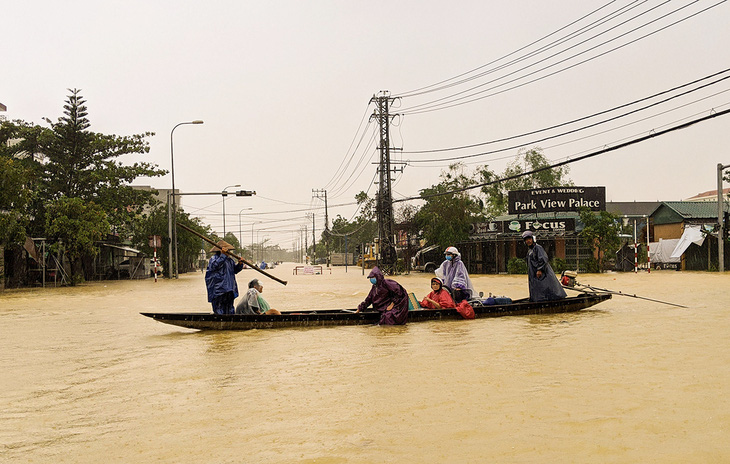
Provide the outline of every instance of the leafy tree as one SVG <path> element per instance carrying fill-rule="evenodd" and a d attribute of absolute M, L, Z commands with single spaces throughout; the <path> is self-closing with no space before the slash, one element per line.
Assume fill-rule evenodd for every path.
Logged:
<path fill-rule="evenodd" d="M 149 214 L 142 217 L 136 224 L 133 230 L 132 241 L 139 250 L 151 256 L 154 250 L 149 245 L 149 237 L 156 235 L 161 236 L 162 248 L 157 250 L 157 254 L 162 264 L 165 273 L 169 276 L 173 268 L 168 261 L 168 247 L 171 241 L 168 232 L 168 220 L 167 205 L 162 205 L 151 210 Z M 177 235 L 178 239 L 178 256 L 179 262 L 178 269 L 181 273 L 197 269 L 201 249 L 208 250 L 211 246 L 198 237 L 180 228 Z M 210 226 L 203 226 L 197 218 L 191 218 L 188 213 L 178 210 L 177 222 L 186 226 L 215 241 L 220 239 L 211 232 Z"/>
<path fill-rule="evenodd" d="M 332 249 L 338 252 L 345 252 L 345 242 L 347 242 L 347 252 L 354 254 L 358 246 L 364 243 L 371 243 L 378 234 L 378 228 L 375 218 L 375 202 L 374 198 L 370 198 L 366 193 L 361 191 L 355 197 L 359 207 L 359 213 L 350 221 L 339 215 L 334 219 L 330 233 L 331 237 Z M 322 256 L 320 253 L 318 242 L 317 256 Z"/>
<path fill-rule="evenodd" d="M 0 156 L 0 246 L 9 243 L 23 243 L 30 218 L 27 208 L 32 196 L 28 187 L 29 171 L 21 165 L 18 161 L 8 157 Z"/>
<path fill-rule="evenodd" d="M 421 190 L 420 195 L 425 202 L 416 215 L 416 220 L 426 242 L 430 244 L 434 244 L 444 248 L 467 239 L 471 224 L 482 218 L 482 205 L 480 200 L 471 196 L 468 191 L 449 193 L 475 184 L 473 177 L 466 174 L 462 164 L 458 163 L 450 166 L 448 171 L 442 172 L 441 177 L 441 182 L 428 188 Z"/>
<path fill-rule="evenodd" d="M 71 283 L 75 284 L 83 279 L 82 266 L 82 258 L 86 256 L 95 256 L 98 250 L 94 244 L 107 234 L 109 227 L 105 212 L 93 202 L 86 202 L 79 198 L 72 198 L 64 197 L 52 201 L 48 207 L 48 211 L 46 229 L 49 237 L 61 243 L 71 265 Z"/>
<path fill-rule="evenodd" d="M 596 213 L 586 208 L 580 210 L 580 219 L 584 226 L 583 230 L 580 233 L 580 237 L 593 246 L 598 252 L 598 271 L 602 273 L 606 263 L 613 257 L 620 246 L 620 241 L 619 234 L 621 229 L 621 225 L 619 216 L 606 211 L 601 211 Z"/>
<path fill-rule="evenodd" d="M 486 212 L 489 217 L 495 217 L 506 214 L 508 210 L 508 191 L 547 187 L 564 186 L 572 186 L 572 181 L 566 177 L 570 167 L 564 166 L 557 168 L 547 169 L 536 173 L 496 183 L 484 187 L 480 190 L 486 195 Z M 518 176 L 534 170 L 550 166 L 550 162 L 542 153 L 540 148 L 534 148 L 529 150 L 521 150 L 515 160 L 509 164 L 503 173 L 498 175 L 492 171 L 487 166 L 483 166 L 479 171 L 481 179 L 480 183 L 491 182 L 496 180 L 513 176 Z"/>
<path fill-rule="evenodd" d="M 141 213 L 144 206 L 153 203 L 153 192 L 134 189 L 128 184 L 139 177 L 154 177 L 163 175 L 167 172 L 149 163 L 135 163 L 127 167 L 115 159 L 126 154 L 143 154 L 149 152 L 149 143 L 144 139 L 155 134 L 150 132 L 129 136 L 106 135 L 90 131 L 86 103 L 78 89 L 72 89 L 64 108 L 64 114 L 55 124 L 46 118 L 51 127 L 38 134 L 36 148 L 43 156 L 45 161 L 42 166 L 42 192 L 45 198 L 54 199 L 63 197 L 80 198 L 86 201 L 93 201 L 105 211 L 111 224 L 119 231 L 123 231 Z"/>

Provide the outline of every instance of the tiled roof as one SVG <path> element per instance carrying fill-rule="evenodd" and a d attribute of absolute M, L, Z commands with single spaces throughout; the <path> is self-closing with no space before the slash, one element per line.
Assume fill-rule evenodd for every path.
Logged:
<path fill-rule="evenodd" d="M 717 218 L 717 202 L 707 201 L 703 202 L 689 201 L 670 201 L 666 202 L 662 202 L 662 204 L 670 208 L 685 219 L 698 219 Z M 726 202 L 724 211 L 729 211 L 730 208 Z"/>

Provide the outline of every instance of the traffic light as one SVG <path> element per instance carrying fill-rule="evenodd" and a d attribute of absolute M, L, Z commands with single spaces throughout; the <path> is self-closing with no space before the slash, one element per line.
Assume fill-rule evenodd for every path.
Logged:
<path fill-rule="evenodd" d="M 249 196 L 256 195 L 256 192 L 254 191 L 243 190 L 240 190 L 236 191 L 236 196 Z"/>

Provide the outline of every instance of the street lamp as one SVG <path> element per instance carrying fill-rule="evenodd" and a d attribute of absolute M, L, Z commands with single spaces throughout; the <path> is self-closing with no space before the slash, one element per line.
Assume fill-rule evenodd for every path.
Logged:
<path fill-rule="evenodd" d="M 251 227 L 251 249 L 252 261 L 255 261 L 254 250 L 254 226 L 255 224 L 259 224 L 263 221 L 258 221 L 256 222 L 252 222 Z"/>
<path fill-rule="evenodd" d="M 228 194 L 227 189 L 231 187 L 241 187 L 240 183 L 235 185 L 226 186 L 223 190 L 222 193 L 223 201 L 222 199 L 223 217 L 223 239 L 225 239 L 226 231 L 226 222 L 225 203 L 225 199 Z"/>
<path fill-rule="evenodd" d="M 175 130 L 179 125 L 194 124 L 203 124 L 204 120 L 194 120 L 187 122 L 182 122 L 177 124 L 172 128 L 170 137 L 171 143 L 171 167 L 172 189 L 169 197 L 168 195 L 168 232 L 171 242 L 171 246 L 168 246 L 168 254 L 170 270 L 170 276 L 173 277 L 173 247 L 175 256 L 174 265 L 174 277 L 179 278 L 178 269 L 178 253 L 177 248 L 176 217 L 175 181 L 174 174 L 173 136 Z"/>

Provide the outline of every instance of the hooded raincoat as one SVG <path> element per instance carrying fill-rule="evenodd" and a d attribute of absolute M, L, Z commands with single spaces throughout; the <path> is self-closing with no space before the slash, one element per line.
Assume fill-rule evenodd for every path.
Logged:
<path fill-rule="evenodd" d="M 534 302 L 539 301 L 555 300 L 565 298 L 567 295 L 553 271 L 549 263 L 548 257 L 545 251 L 539 244 L 535 243 L 533 237 L 533 245 L 528 247 L 527 261 L 528 269 L 528 277 L 530 300 Z M 537 277 L 537 271 L 542 271 L 541 279 Z"/>
<path fill-rule="evenodd" d="M 235 275 L 243 269 L 243 263 L 237 263 L 226 255 L 220 252 L 218 252 L 210 258 L 205 276 L 205 281 L 207 289 L 208 301 L 212 303 L 213 311 L 217 314 L 234 314 L 233 302 L 238 295 L 238 289 Z"/>
<path fill-rule="evenodd" d="M 379 325 L 401 325 L 407 323 L 408 309 L 408 296 L 406 290 L 394 280 L 386 279 L 378 267 L 374 267 L 367 278 L 376 278 L 376 283 L 372 285 L 371 289 L 365 300 L 358 307 L 358 311 L 362 311 L 372 305 L 375 310 L 381 313 Z M 387 308 L 393 302 L 393 308 L 388 311 Z"/>
<path fill-rule="evenodd" d="M 436 276 L 443 280 L 443 285 L 451 289 L 459 288 L 468 291 L 467 300 L 477 294 L 472 283 L 465 265 L 461 259 L 461 255 L 455 247 L 449 247 L 448 251 L 453 254 L 452 260 L 445 260 L 435 272 Z"/>
<path fill-rule="evenodd" d="M 433 291 L 425 298 L 420 303 L 421 307 L 432 309 L 437 309 L 428 299 L 435 301 L 441 306 L 439 307 L 444 309 L 455 308 L 455 304 L 451 296 L 448 291 L 443 288 L 443 282 L 437 277 L 431 278 L 431 282 L 437 280 L 441 285 L 438 291 Z"/>

